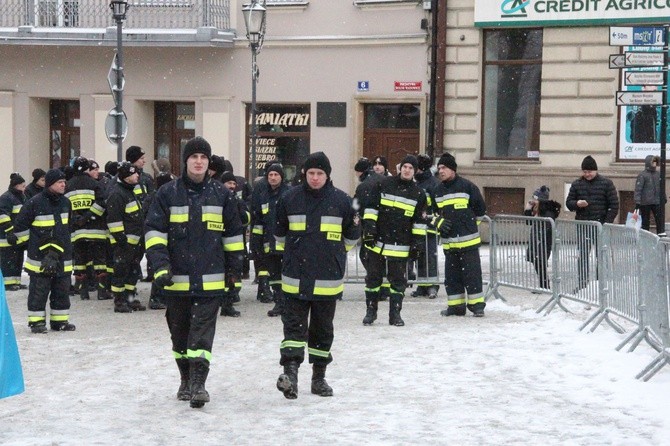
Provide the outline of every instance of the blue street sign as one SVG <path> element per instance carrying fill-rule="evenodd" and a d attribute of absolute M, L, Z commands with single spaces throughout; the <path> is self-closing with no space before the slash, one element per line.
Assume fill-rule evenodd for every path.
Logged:
<path fill-rule="evenodd" d="M 665 29 L 664 27 L 610 27 L 610 46 L 663 46 L 666 40 Z"/>
<path fill-rule="evenodd" d="M 364 92 L 369 91 L 369 81 L 358 81 L 357 86 L 357 90 L 360 92 Z"/>

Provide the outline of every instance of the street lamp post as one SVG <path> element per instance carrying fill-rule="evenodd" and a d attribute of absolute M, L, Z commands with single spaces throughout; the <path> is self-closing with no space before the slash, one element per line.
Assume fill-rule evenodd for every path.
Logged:
<path fill-rule="evenodd" d="M 262 46 L 265 33 L 266 13 L 265 0 L 253 0 L 250 4 L 245 5 L 242 10 L 244 17 L 247 32 L 246 36 L 249 41 L 252 54 L 252 92 L 251 115 L 252 126 L 251 129 L 250 162 L 251 166 L 250 175 L 250 182 L 256 178 L 256 141 L 257 137 L 256 108 L 256 88 L 259 72 L 256 62 L 256 58 Z"/>
<path fill-rule="evenodd" d="M 113 17 L 116 22 L 117 30 L 116 76 L 115 101 L 116 108 L 115 123 L 115 127 L 117 147 L 117 159 L 119 162 L 123 160 L 123 92 L 124 85 L 123 64 L 122 29 L 128 8 L 128 4 L 127 0 L 111 0 L 110 7 L 113 13 Z"/>

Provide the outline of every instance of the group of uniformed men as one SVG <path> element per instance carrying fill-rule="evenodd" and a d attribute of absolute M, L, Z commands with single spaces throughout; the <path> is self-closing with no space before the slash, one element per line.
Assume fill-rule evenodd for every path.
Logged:
<path fill-rule="evenodd" d="M 330 160 L 321 151 L 308 156 L 302 165 L 300 185 L 288 187 L 280 162 L 266 163 L 265 174 L 253 187 L 250 210 L 239 193 L 244 179 L 218 168 L 223 160 L 212 153 L 210 144 L 199 136 L 184 145 L 182 175 L 176 179 L 166 171 L 156 191 L 150 176 L 143 173 L 144 153 L 137 145 L 129 148 L 113 177 L 99 178 L 95 161 L 78 158 L 73 163 L 74 176 L 66 183 L 64 171 L 51 169 L 33 183 L 42 184 L 43 191 L 24 203 L 21 175 L 12 174 L 9 191 L 0 197 L 0 245 L 7 286 L 20 285 L 20 265 L 16 261 L 27 243 L 28 253 L 24 266 L 30 276 L 28 306 L 31 331 L 46 333 L 46 300 L 51 299 L 50 329 L 68 331 L 76 329 L 69 321 L 69 292 L 71 272 L 82 299 L 88 298 L 88 279 L 91 269 L 98 285 L 98 299 L 107 299 L 111 290 L 116 313 L 146 310 L 136 297 L 135 286 L 140 277 L 139 262 L 145 252 L 153 275 L 152 302 L 164 307 L 181 380 L 177 398 L 190 401 L 191 407 L 202 407 L 210 398 L 205 389 L 217 315 L 239 316 L 232 306 L 243 277 L 246 243 L 244 226 L 250 225 L 249 249 L 257 271 L 258 301 L 276 303 L 267 316 L 282 316 L 284 338 L 280 347 L 280 363 L 284 368 L 276 386 L 289 400 L 298 397 L 298 370 L 307 349 L 309 363 L 313 364 L 311 393 L 328 397 L 334 393 L 325 379 L 326 366 L 332 361 L 333 321 L 337 300 L 342 296 L 347 253 L 362 238 L 361 259 L 367 271 L 365 326 L 374 323 L 383 289 L 389 289 L 389 324 L 403 326 L 401 314 L 409 260 L 417 260 L 420 283 L 414 295 L 437 296 L 437 244 L 440 237 L 446 258 L 445 278 L 448 306 L 442 315 L 465 315 L 468 308 L 476 317 L 484 314 L 477 220 L 485 214 L 485 205 L 477 186 L 457 175 L 455 157 L 445 153 L 437 164 L 439 180 L 432 172 L 432 157 L 407 155 L 398 166 L 398 175 L 390 175 L 385 158 L 362 159 L 354 166 L 361 182 L 353 199 L 332 185 Z"/>

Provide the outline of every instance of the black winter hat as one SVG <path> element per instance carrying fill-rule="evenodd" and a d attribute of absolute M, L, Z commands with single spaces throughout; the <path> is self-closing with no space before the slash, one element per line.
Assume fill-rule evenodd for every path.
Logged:
<path fill-rule="evenodd" d="M 18 185 L 25 183 L 25 181 L 21 174 L 17 172 L 15 172 L 10 174 L 10 183 L 9 187 L 12 188 Z"/>
<path fill-rule="evenodd" d="M 285 174 L 282 165 L 278 162 L 276 161 L 268 167 L 267 166 L 265 176 L 267 177 L 270 171 L 271 172 L 276 172 L 281 176 L 282 180 L 285 178 Z"/>
<path fill-rule="evenodd" d="M 96 170 L 94 169 L 99 169 L 100 166 L 99 165 L 95 160 L 91 159 L 89 159 L 89 171 Z"/>
<path fill-rule="evenodd" d="M 134 163 L 142 157 L 146 153 L 138 146 L 130 146 L 126 151 L 126 156 L 125 154 L 126 161 L 131 162 L 129 163 Z"/>
<path fill-rule="evenodd" d="M 547 185 L 542 185 L 541 187 L 533 192 L 533 198 L 539 200 L 549 200 L 549 195 L 550 189 Z"/>
<path fill-rule="evenodd" d="M 66 179 L 66 175 L 62 170 L 58 169 L 50 169 L 45 175 L 45 188 L 48 188 L 58 181 Z"/>
<path fill-rule="evenodd" d="M 403 159 L 400 164 L 400 168 L 401 167 L 405 164 L 411 164 L 414 169 L 416 172 L 418 162 L 416 157 L 413 155 L 406 155 Z"/>
<path fill-rule="evenodd" d="M 457 164 L 455 159 L 454 156 L 450 154 L 445 152 L 440 158 L 438 162 L 438 166 L 443 165 L 448 168 L 454 171 L 455 173 L 457 170 Z"/>
<path fill-rule="evenodd" d="M 155 180 L 156 184 L 156 189 L 158 189 L 163 185 L 169 182 L 174 179 L 174 176 L 169 172 L 159 172 L 159 174 L 157 175 Z"/>
<path fill-rule="evenodd" d="M 79 174 L 88 171 L 90 166 L 89 162 L 86 158 L 79 156 L 74 159 L 72 167 L 75 173 Z"/>
<path fill-rule="evenodd" d="M 354 170 L 357 172 L 365 172 L 370 169 L 371 165 L 370 161 L 367 158 L 363 157 L 359 159 L 355 165 Z"/>
<path fill-rule="evenodd" d="M 599 170 L 596 162 L 594 158 L 590 156 L 586 156 L 583 160 L 581 166 L 581 170 L 595 171 Z"/>
<path fill-rule="evenodd" d="M 323 170 L 329 177 L 332 171 L 330 162 L 327 156 L 322 152 L 316 152 L 309 155 L 304 162 L 303 169 L 306 174 L 309 169 L 315 168 Z"/>
<path fill-rule="evenodd" d="M 46 173 L 43 169 L 39 168 L 37 168 L 32 171 L 32 175 L 33 181 L 32 180 L 33 185 L 35 183 L 41 178 L 45 177 Z"/>
<path fill-rule="evenodd" d="M 219 175 L 223 173 L 226 169 L 225 168 L 225 161 L 223 157 L 221 156 L 216 155 L 212 155 L 210 161 L 209 165 L 209 169 L 215 171 L 215 175 Z"/>
<path fill-rule="evenodd" d="M 430 156 L 423 154 L 421 154 L 417 156 L 417 165 L 418 169 L 423 171 L 425 172 L 429 170 L 432 166 L 433 162 L 433 158 Z"/>
<path fill-rule="evenodd" d="M 211 146 L 203 137 L 197 136 L 188 141 L 185 146 L 183 151 L 183 155 L 182 159 L 185 165 L 187 159 L 191 156 L 196 153 L 203 153 L 211 162 L 212 156 L 212 151 Z"/>
<path fill-rule="evenodd" d="M 118 162 L 114 161 L 108 161 L 105 165 L 105 169 L 104 167 L 105 172 L 112 176 L 116 176 L 118 169 Z"/>
<path fill-rule="evenodd" d="M 237 181 L 235 176 L 233 172 L 229 171 L 225 171 L 222 175 L 220 180 L 221 180 L 222 183 L 225 183 L 229 181 Z M 282 177 L 283 179 L 283 174 Z"/>
<path fill-rule="evenodd" d="M 120 180 L 123 180 L 133 174 L 137 173 L 137 169 L 131 162 L 127 161 L 119 163 L 117 174 L 117 175 Z"/>
<path fill-rule="evenodd" d="M 373 161 L 373 165 L 378 164 L 379 164 L 383 165 L 386 170 L 388 170 L 388 163 L 387 159 L 383 156 L 376 156 Z"/>
<path fill-rule="evenodd" d="M 234 173 L 234 169 L 231 162 L 230 161 L 226 159 L 224 162 L 224 166 L 225 166 L 224 172 L 227 171 L 231 171 L 229 172 Z"/>

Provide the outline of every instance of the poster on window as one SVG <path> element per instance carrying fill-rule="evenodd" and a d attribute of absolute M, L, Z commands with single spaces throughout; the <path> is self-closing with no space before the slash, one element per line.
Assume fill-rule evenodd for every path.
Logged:
<path fill-rule="evenodd" d="M 644 160 L 647 155 L 660 155 L 661 107 L 654 105 L 624 105 L 619 107 L 619 144 L 618 157 L 622 160 Z M 654 78 L 653 73 L 658 73 L 659 69 L 655 67 L 644 67 L 640 68 L 628 68 L 621 71 L 621 86 L 620 91 L 636 92 L 649 91 L 656 91 L 662 88 L 657 85 L 652 85 Z M 630 46 L 623 48 L 625 52 L 643 52 L 652 51 L 658 49 L 653 47 Z M 670 142 L 670 134 L 666 132 L 668 136 L 667 142 Z"/>

